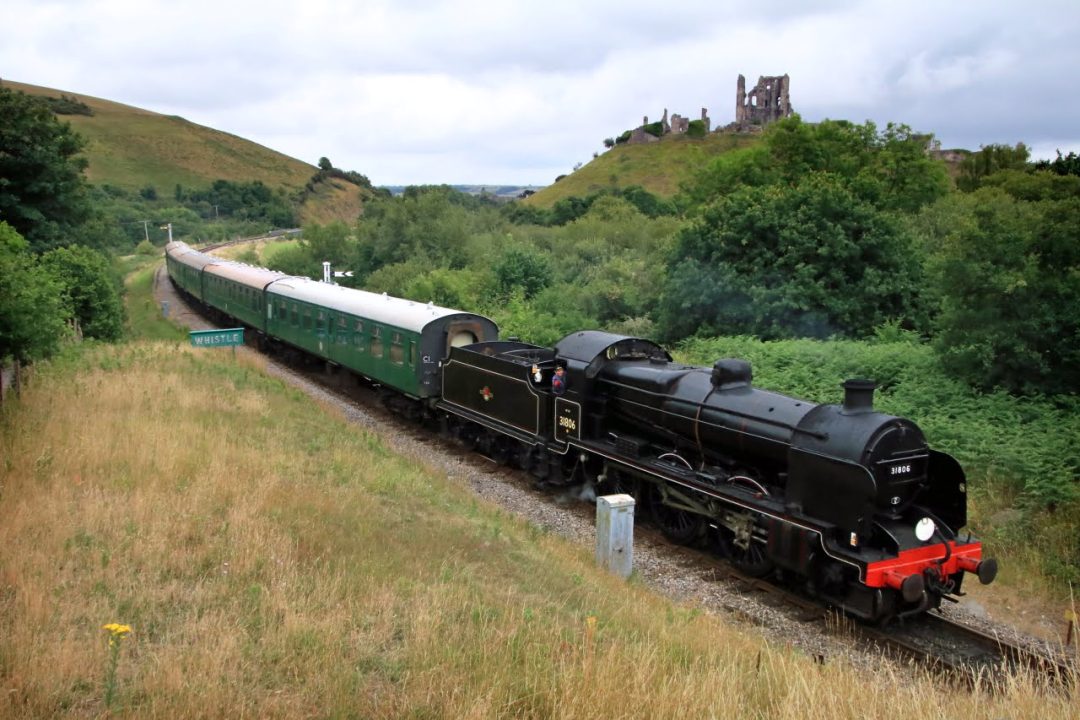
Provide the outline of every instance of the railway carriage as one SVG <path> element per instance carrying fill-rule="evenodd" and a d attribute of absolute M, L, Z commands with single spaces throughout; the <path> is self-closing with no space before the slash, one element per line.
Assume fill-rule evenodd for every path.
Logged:
<path fill-rule="evenodd" d="M 442 389 L 439 367 L 451 348 L 497 337 L 498 327 L 486 317 L 447 308 L 318 282 L 305 278 L 289 278 L 275 282 L 266 289 L 266 296 L 270 309 L 266 325 L 267 334 L 417 399 L 437 397 Z"/>
<path fill-rule="evenodd" d="M 265 290 L 269 285 L 290 277 L 282 273 L 231 261 L 220 261 L 204 266 L 203 277 L 203 300 L 227 315 L 240 321 L 245 325 L 265 333 L 267 303 Z"/>
<path fill-rule="evenodd" d="M 176 285 L 183 291 L 201 301 L 204 297 L 202 272 L 205 267 L 222 260 L 204 254 L 191 248 L 182 242 L 175 241 L 166 245 L 166 260 L 167 270 Z"/>

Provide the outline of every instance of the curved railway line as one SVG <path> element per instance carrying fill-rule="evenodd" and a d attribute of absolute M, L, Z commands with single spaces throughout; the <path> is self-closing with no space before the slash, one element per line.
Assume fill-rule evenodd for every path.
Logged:
<path fill-rule="evenodd" d="M 945 678 L 974 687 L 993 686 L 1011 673 L 1028 673 L 1044 682 L 1049 691 L 1080 691 L 1080 662 L 1076 648 L 1057 650 L 1005 628 L 979 628 L 939 612 L 880 629 L 845 619 L 816 600 L 772 582 L 748 577 L 706 551 L 672 544 L 653 527 L 638 525 L 636 540 L 678 560 L 674 563 L 711 579 L 715 583 L 730 583 L 786 616 L 793 624 L 815 624 L 827 635 L 848 637 L 865 650 L 939 673 Z M 428 445 L 439 438 L 381 406 L 376 393 L 361 386 L 357 392 L 344 390 L 339 376 L 329 375 L 322 369 L 312 370 L 313 361 L 292 359 L 287 361 L 290 369 L 343 401 L 361 404 L 366 413 L 374 415 L 379 423 Z M 566 488 L 559 488 L 556 492 L 534 493 L 548 504 L 592 522 L 593 506 L 584 502 L 566 503 Z M 439 439 L 441 447 L 482 472 L 491 473 L 492 460 L 446 439 Z M 497 469 L 498 481 L 532 489 L 535 481 L 528 473 L 503 466 Z M 171 285 L 163 267 L 154 280 L 159 292 L 171 291 Z M 177 317 L 202 318 L 206 326 L 216 327 L 194 307 L 186 312 L 177 313 Z M 721 603 L 733 616 L 748 615 L 751 624 L 759 621 L 745 610 Z M 209 251 L 248 240 L 233 240 L 202 248 Z M 826 661 L 824 654 L 814 653 L 822 663 Z"/>

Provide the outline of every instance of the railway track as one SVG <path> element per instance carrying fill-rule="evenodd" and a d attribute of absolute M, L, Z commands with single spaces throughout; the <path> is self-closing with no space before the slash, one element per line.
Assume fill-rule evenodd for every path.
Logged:
<path fill-rule="evenodd" d="M 996 633 L 988 632 L 935 613 L 882 629 L 866 626 L 840 616 L 813 598 L 767 580 L 751 578 L 705 550 L 672 544 L 656 529 L 644 523 L 636 528 L 637 542 L 664 548 L 664 552 L 679 556 L 682 566 L 692 562 L 700 573 L 717 582 L 732 584 L 786 614 L 794 624 L 817 623 L 828 633 L 845 636 L 878 649 L 882 655 L 922 667 L 973 688 L 997 683 L 1012 673 L 1025 672 L 1043 680 L 1048 688 L 1080 689 L 1080 665 L 1077 658 L 1031 642 L 1016 642 Z M 496 468 L 492 460 L 425 431 L 383 407 L 373 389 L 342 382 L 342 374 L 328 374 L 321 363 L 274 358 L 310 381 L 348 401 L 360 404 L 380 422 L 425 444 L 438 443 L 465 463 L 480 467 L 481 472 L 498 475 L 500 481 L 520 484 L 551 504 L 592 521 L 595 507 L 584 502 L 568 503 L 566 488 L 536 493 L 535 482 L 528 473 L 502 466 Z M 736 616 L 746 613 L 740 607 L 727 607 Z M 214 247 L 237 244 L 234 240 Z M 755 617 L 746 617 L 753 624 L 757 624 Z M 816 658 L 825 663 L 824 655 Z"/>

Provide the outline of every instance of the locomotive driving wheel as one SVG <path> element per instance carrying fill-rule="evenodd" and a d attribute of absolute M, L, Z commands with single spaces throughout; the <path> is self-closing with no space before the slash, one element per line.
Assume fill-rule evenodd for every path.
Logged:
<path fill-rule="evenodd" d="M 660 488 L 654 485 L 650 485 L 647 495 L 653 521 L 668 540 L 681 545 L 689 545 L 702 536 L 705 526 L 705 518 L 701 515 L 665 503 L 663 492 Z"/>
<path fill-rule="evenodd" d="M 752 577 L 764 577 L 774 570 L 774 563 L 768 558 L 764 541 L 764 530 L 758 521 L 759 517 L 755 512 L 727 512 L 724 525 L 718 528 L 717 540 L 722 552 L 737 569 Z"/>

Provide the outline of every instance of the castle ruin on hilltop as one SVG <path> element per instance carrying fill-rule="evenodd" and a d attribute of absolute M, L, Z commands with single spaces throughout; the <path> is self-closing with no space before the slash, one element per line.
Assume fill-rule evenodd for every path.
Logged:
<path fill-rule="evenodd" d="M 752 127 L 758 126 L 762 127 L 774 121 L 790 116 L 792 112 L 789 96 L 789 88 L 790 80 L 788 75 L 778 76 L 760 76 L 757 85 L 747 93 L 745 89 L 745 77 L 740 73 L 737 81 L 735 125 L 741 130 L 745 131 Z"/>
<path fill-rule="evenodd" d="M 717 128 L 715 132 L 759 132 L 770 123 L 789 116 L 793 113 L 789 95 L 790 78 L 787 74 L 780 76 L 760 76 L 756 85 L 747 93 L 745 77 L 741 73 L 737 79 L 735 121 L 725 126 Z M 653 123 L 645 115 L 642 125 L 623 134 L 616 142 L 620 143 L 635 144 L 654 142 L 669 134 L 707 134 L 712 131 L 707 109 L 702 107 L 700 121 L 693 121 L 698 127 L 691 133 L 692 121 L 678 114 L 673 114 L 669 122 L 667 107 L 660 121 Z"/>

